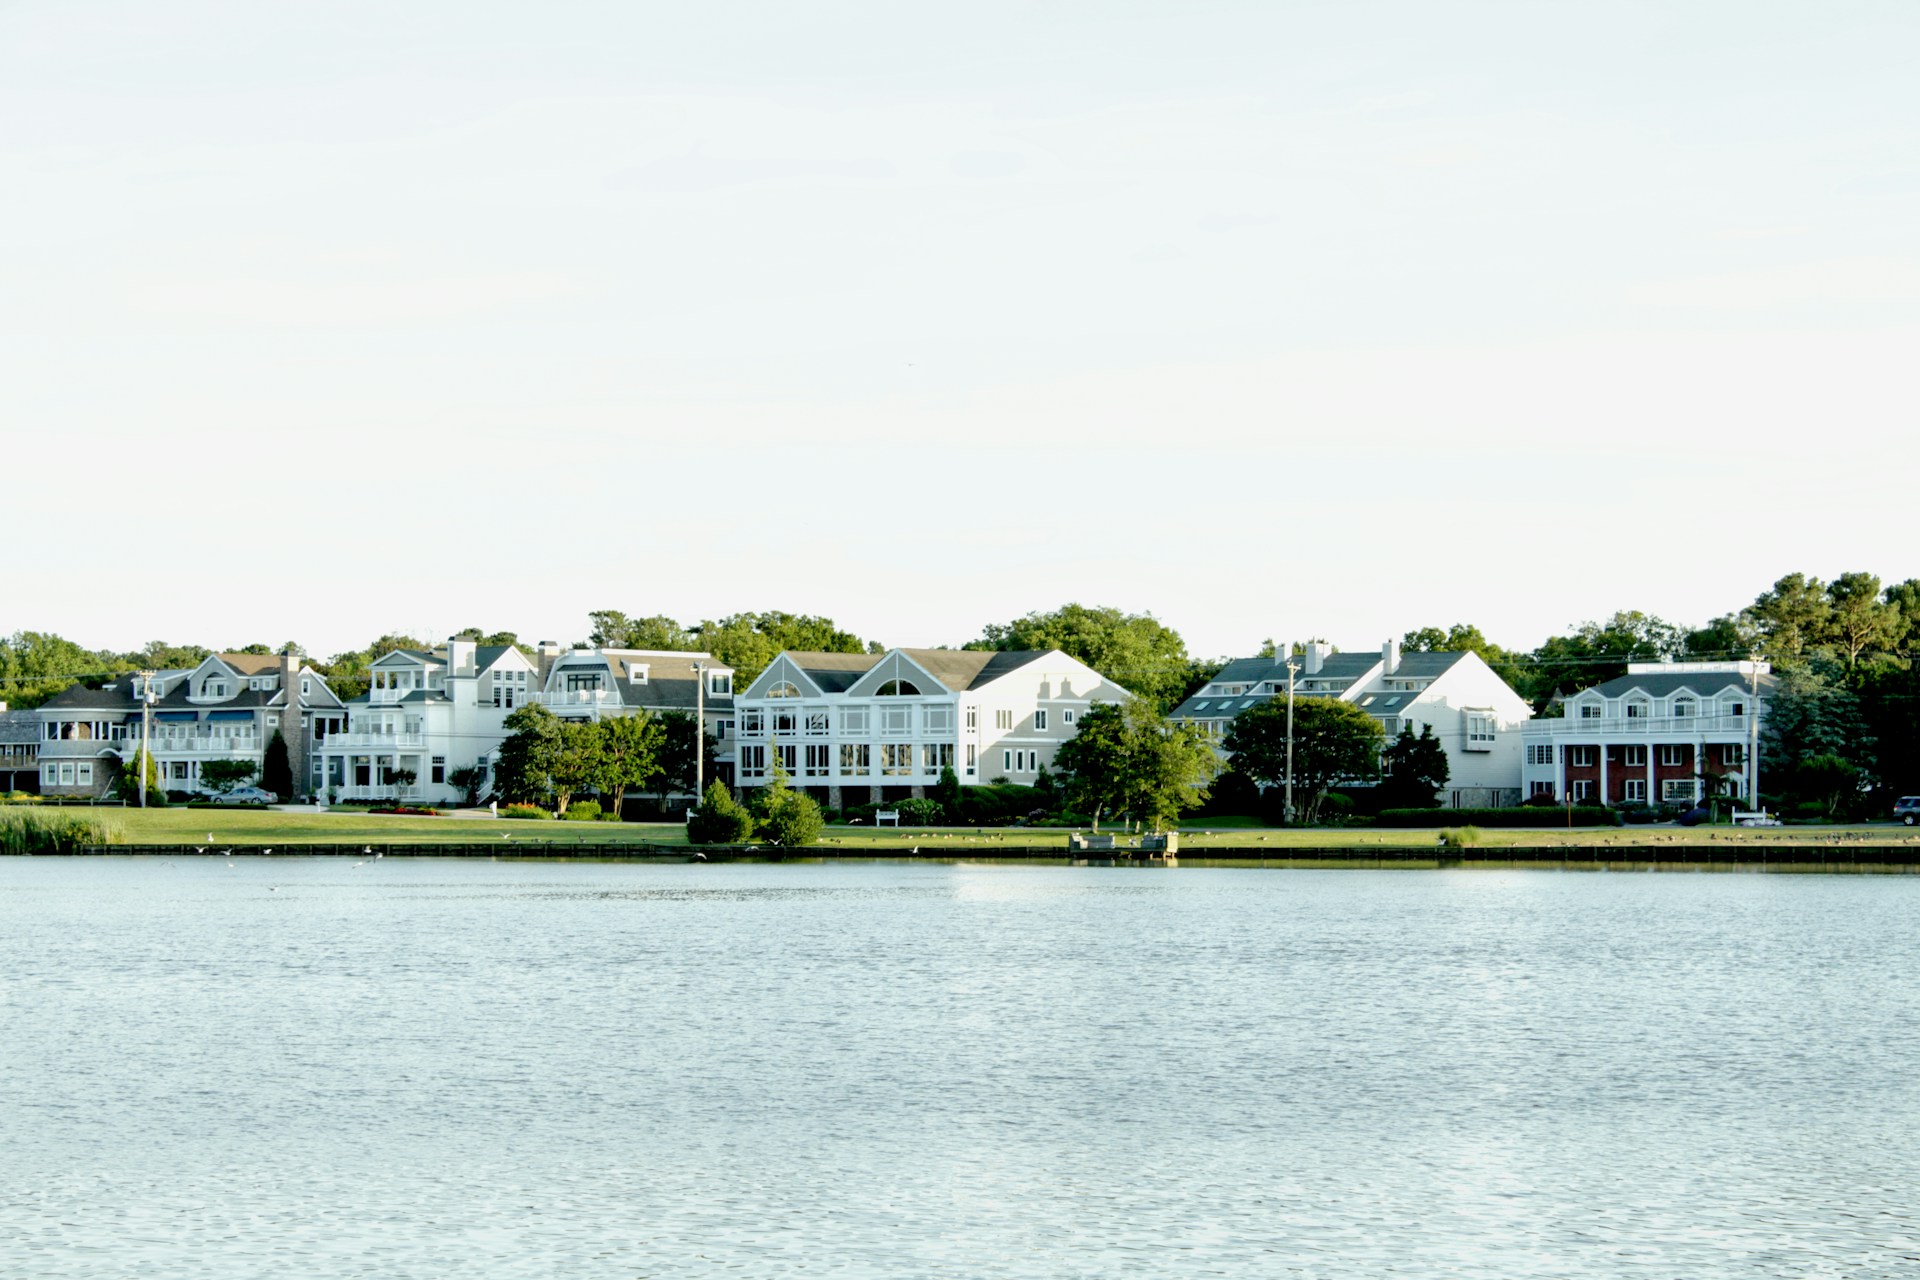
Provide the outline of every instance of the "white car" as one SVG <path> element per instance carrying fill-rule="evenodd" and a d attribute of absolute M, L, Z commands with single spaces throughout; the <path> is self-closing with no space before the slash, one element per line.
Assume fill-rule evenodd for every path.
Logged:
<path fill-rule="evenodd" d="M 251 785 L 233 790 L 217 798 L 226 803 L 246 803 L 271 804 L 277 801 L 277 794 Z"/>

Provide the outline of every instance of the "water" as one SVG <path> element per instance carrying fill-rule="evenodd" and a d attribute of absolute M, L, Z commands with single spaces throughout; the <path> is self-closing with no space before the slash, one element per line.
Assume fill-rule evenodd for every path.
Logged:
<path fill-rule="evenodd" d="M 549 1277 L 740 1276 L 1887 1277 L 1919 1274 L 1920 882 L 1910 878 L 870 866 L 649 866 L 275 859 L 0 861 L 0 1275 L 7 1277 Z"/>

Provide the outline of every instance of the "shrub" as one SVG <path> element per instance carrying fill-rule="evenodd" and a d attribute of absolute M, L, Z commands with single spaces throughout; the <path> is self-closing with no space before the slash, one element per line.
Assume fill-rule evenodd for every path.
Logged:
<path fill-rule="evenodd" d="M 600 821 L 603 814 L 603 808 L 597 801 L 583 800 L 570 803 L 562 816 L 567 821 Z"/>
<path fill-rule="evenodd" d="M 908 798 L 897 803 L 894 807 L 903 823 L 923 826 L 937 824 L 942 816 L 943 806 L 936 800 L 924 798 Z"/>
<path fill-rule="evenodd" d="M 0 855 L 66 855 L 75 853 L 83 846 L 118 843 L 119 829 L 96 817 L 54 812 L 31 808 L 0 814 Z"/>
<path fill-rule="evenodd" d="M 724 784 L 716 780 L 708 784 L 697 811 L 690 814 L 688 821 L 688 840 L 696 844 L 728 844 L 742 842 L 750 837 L 753 826 L 752 818 L 742 806 L 738 804 Z"/>
<path fill-rule="evenodd" d="M 819 804 L 803 792 L 782 788 L 769 797 L 760 831 L 767 843 L 781 847 L 797 847 L 810 844 L 819 838 L 824 824 Z"/>
<path fill-rule="evenodd" d="M 527 804 L 510 804 L 498 810 L 499 817 L 511 819 L 542 820 L 550 820 L 554 817 L 550 812 L 538 806 Z"/>
<path fill-rule="evenodd" d="M 1482 834 L 1478 827 L 1469 825 L 1461 828 L 1449 828 L 1442 831 L 1439 838 L 1442 846 L 1449 848 L 1465 848 L 1477 845 L 1482 841 Z"/>

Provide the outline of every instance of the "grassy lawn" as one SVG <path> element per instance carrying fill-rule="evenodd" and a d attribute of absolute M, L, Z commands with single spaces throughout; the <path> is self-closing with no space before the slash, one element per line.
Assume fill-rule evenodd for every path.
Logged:
<path fill-rule="evenodd" d="M 639 843 L 684 845 L 684 827 L 677 823 L 619 823 L 400 817 L 336 811 L 327 813 L 169 808 L 148 810 L 103 808 L 89 811 L 118 828 L 122 841 L 137 844 L 204 844 L 210 835 L 216 844 L 384 843 L 459 844 L 532 842 L 603 847 Z M 1668 825 L 1591 828 L 1482 829 L 1481 847 L 1540 846 L 1623 846 L 1841 842 L 1887 844 L 1920 843 L 1920 830 L 1887 824 L 1854 827 L 1684 828 Z M 990 854 L 995 847 L 1065 846 L 1067 831 L 1053 828 L 882 828 L 830 826 L 815 849 L 816 853 L 904 851 Z M 1430 829 L 1270 829 L 1247 825 L 1245 820 L 1190 821 L 1181 832 L 1181 849 L 1196 852 L 1210 847 L 1289 848 L 1432 848 L 1439 833 Z"/>

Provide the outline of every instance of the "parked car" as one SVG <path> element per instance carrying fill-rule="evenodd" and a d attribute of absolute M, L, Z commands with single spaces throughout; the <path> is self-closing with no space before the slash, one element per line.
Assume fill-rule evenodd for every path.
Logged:
<path fill-rule="evenodd" d="M 219 798 L 225 803 L 246 803 L 271 804 L 277 801 L 276 793 L 251 786 L 236 789 Z"/>
<path fill-rule="evenodd" d="M 1915 825 L 1916 819 L 1920 819 L 1920 796 L 1904 796 L 1897 799 L 1893 807 L 1892 815 L 1894 819 L 1900 821 L 1909 826 Z"/>

